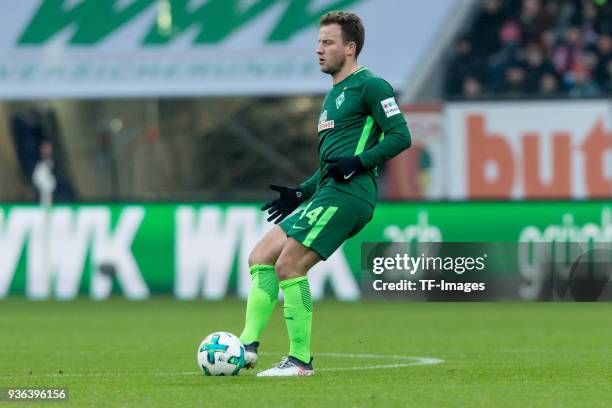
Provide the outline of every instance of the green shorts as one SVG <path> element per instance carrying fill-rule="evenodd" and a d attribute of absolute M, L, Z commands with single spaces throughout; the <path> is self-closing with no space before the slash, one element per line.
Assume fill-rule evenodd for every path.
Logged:
<path fill-rule="evenodd" d="M 369 203 L 364 200 L 331 187 L 325 187 L 316 192 L 310 200 L 304 203 L 291 215 L 278 225 L 290 236 L 314 251 L 325 261 L 344 241 L 358 233 L 369 221 L 372 217 L 374 209 Z"/>

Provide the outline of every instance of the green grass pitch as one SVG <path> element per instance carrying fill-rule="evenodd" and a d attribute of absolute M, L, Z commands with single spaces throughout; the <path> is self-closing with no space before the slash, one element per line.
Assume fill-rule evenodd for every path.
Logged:
<path fill-rule="evenodd" d="M 610 406 L 612 402 L 612 309 L 609 303 L 344 303 L 329 301 L 316 303 L 313 327 L 313 351 L 316 376 L 309 378 L 255 378 L 253 370 L 243 370 L 239 377 L 206 377 L 198 373 L 195 349 L 209 332 L 224 330 L 239 334 L 243 318 L 244 303 L 236 300 L 217 302 L 184 302 L 163 298 L 134 303 L 119 299 L 102 302 L 83 300 L 72 302 L 33 302 L 13 298 L 0 301 L 0 387 L 68 387 L 70 401 L 51 405 L 132 407 L 136 406 L 269 407 L 389 407 L 452 406 L 511 407 Z M 262 338 L 260 369 L 273 366 L 287 351 L 287 338 L 279 306 Z M 416 361 L 391 356 L 429 357 L 445 360 L 437 365 L 417 365 L 392 368 L 353 368 L 377 365 L 391 365 Z M 359 353 L 389 357 L 358 357 Z"/>

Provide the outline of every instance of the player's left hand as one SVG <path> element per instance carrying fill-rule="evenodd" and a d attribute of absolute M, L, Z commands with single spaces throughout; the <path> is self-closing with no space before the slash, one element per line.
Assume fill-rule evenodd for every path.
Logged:
<path fill-rule="evenodd" d="M 356 176 L 362 173 L 366 170 L 358 156 L 351 157 L 342 157 L 324 160 L 327 163 L 332 165 L 327 169 L 328 175 L 338 182 L 344 183 L 348 183 Z"/>

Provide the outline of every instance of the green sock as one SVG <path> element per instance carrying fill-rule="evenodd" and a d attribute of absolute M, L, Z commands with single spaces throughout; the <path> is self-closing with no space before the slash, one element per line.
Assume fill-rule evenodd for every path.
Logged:
<path fill-rule="evenodd" d="M 279 285 L 283 292 L 284 300 L 284 315 L 290 342 L 290 350 L 289 355 L 298 359 L 306 363 L 310 363 L 310 346 L 313 304 L 308 280 L 306 276 L 302 276 L 297 278 L 289 279 L 281 281 Z"/>
<path fill-rule="evenodd" d="M 278 279 L 274 267 L 270 265 L 253 265 L 250 269 L 252 280 L 252 284 L 248 295 L 246 311 L 245 324 L 243 331 L 239 338 L 243 344 L 249 344 L 258 340 L 261 333 L 265 327 L 274 309 L 278 299 Z"/>

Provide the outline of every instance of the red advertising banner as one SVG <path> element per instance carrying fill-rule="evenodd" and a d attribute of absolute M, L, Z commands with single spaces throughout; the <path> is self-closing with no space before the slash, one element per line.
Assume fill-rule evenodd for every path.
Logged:
<path fill-rule="evenodd" d="M 546 102 L 462 103 L 447 104 L 445 110 L 445 131 L 447 142 L 449 196 L 453 199 L 534 199 L 570 198 L 583 199 L 612 198 L 612 122 L 609 103 L 605 101 L 548 101 Z"/>

